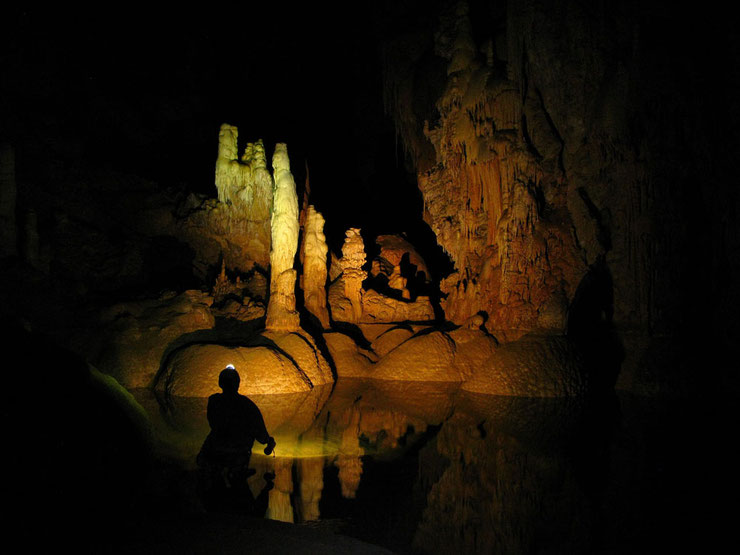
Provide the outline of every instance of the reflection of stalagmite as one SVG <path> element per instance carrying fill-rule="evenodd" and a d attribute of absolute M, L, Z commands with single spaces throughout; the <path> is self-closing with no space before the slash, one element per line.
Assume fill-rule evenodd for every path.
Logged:
<path fill-rule="evenodd" d="M 341 486 L 343 498 L 354 498 L 358 488 L 362 473 L 362 461 L 360 457 L 364 454 L 364 449 L 359 445 L 360 427 L 361 416 L 359 410 L 354 409 L 344 417 L 348 420 L 347 424 L 342 433 L 341 441 L 339 449 L 339 455 L 334 463 L 339 469 L 339 479 Z"/>
<path fill-rule="evenodd" d="M 362 460 L 358 457 L 340 455 L 334 463 L 339 469 L 339 479 L 342 491 L 342 497 L 350 499 L 355 498 L 362 474 Z"/>
<path fill-rule="evenodd" d="M 304 303 L 307 310 L 317 317 L 325 329 L 329 327 L 329 316 L 327 308 L 326 282 L 327 278 L 327 258 L 328 248 L 323 230 L 325 222 L 323 216 L 312 206 L 308 206 L 304 228 L 304 232 L 301 255 L 303 270 L 300 282 L 304 293 Z"/>
<path fill-rule="evenodd" d="M 272 520 L 277 520 L 290 523 L 294 522 L 294 517 L 293 508 L 291 502 L 291 495 L 293 491 L 292 470 L 293 460 L 288 458 L 275 459 L 275 465 L 274 469 L 275 473 L 274 487 L 269 493 L 268 510 L 267 508 L 266 517 Z"/>
<path fill-rule="evenodd" d="M 324 457 L 314 457 L 312 458 L 297 459 L 297 465 L 301 504 L 300 508 L 301 512 L 300 517 L 300 521 L 307 521 L 318 520 L 320 516 L 319 505 L 324 483 L 323 479 Z"/>
<path fill-rule="evenodd" d="M 275 182 L 271 223 L 272 245 L 270 254 L 271 272 L 270 298 L 267 315 L 266 328 L 273 330 L 295 331 L 299 326 L 299 317 L 295 307 L 295 286 L 296 272 L 293 267 L 298 244 L 299 227 L 298 220 L 299 214 L 295 182 L 291 173 L 286 144 L 277 143 L 273 159 L 273 174 Z"/>

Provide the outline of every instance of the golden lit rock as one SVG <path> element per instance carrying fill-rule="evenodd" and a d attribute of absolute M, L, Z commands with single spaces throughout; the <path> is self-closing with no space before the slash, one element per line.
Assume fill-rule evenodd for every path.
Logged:
<path fill-rule="evenodd" d="M 329 315 L 327 307 L 327 258 L 328 248 L 323 230 L 324 226 L 324 218 L 311 204 L 307 209 L 303 232 L 302 248 L 300 253 L 302 268 L 302 273 L 300 277 L 300 284 L 304 294 L 304 304 L 307 310 L 313 314 L 319 321 L 324 329 L 330 328 Z"/>
<path fill-rule="evenodd" d="M 266 327 L 271 330 L 293 331 L 299 329 L 299 317 L 296 307 L 295 291 L 296 273 L 293 267 L 298 245 L 299 227 L 299 219 L 298 203 L 295 182 L 290 170 L 290 166 L 286 144 L 280 143 L 276 145 L 273 157 L 273 169 L 275 185 L 271 221 L 272 244 L 270 252 L 271 279 L 270 286 L 270 299 L 268 305 Z"/>

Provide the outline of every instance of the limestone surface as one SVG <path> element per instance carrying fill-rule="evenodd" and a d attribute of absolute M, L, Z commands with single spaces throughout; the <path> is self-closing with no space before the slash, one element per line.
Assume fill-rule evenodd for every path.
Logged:
<path fill-rule="evenodd" d="M 159 379 L 158 388 L 170 396 L 179 397 L 206 397 L 219 391 L 218 374 L 229 364 L 234 365 L 241 377 L 240 391 L 245 394 L 272 394 L 293 393 L 310 390 L 317 386 L 332 383 L 333 378 L 330 367 L 308 335 L 296 333 L 267 332 L 251 344 L 255 346 L 231 346 L 216 344 L 195 344 L 184 347 L 171 356 L 164 375 Z"/>
<path fill-rule="evenodd" d="M 181 294 L 166 293 L 158 299 L 121 303 L 111 306 L 101 314 L 99 329 L 95 331 L 94 338 L 80 338 L 78 349 L 100 370 L 112 376 L 126 388 L 146 388 L 153 384 L 163 358 L 171 344 L 180 338 L 199 331 L 212 329 L 216 323 L 211 311 L 212 297 L 199 291 L 187 291 Z"/>
<path fill-rule="evenodd" d="M 373 369 L 371 376 L 375 379 L 387 380 L 443 382 L 459 382 L 463 379 L 459 372 L 452 365 L 455 356 L 456 348 L 454 341 L 445 333 L 438 331 L 421 334 L 409 339 L 391 351 L 378 362 Z"/>
<path fill-rule="evenodd" d="M 548 336 L 526 336 L 515 341 L 499 346 L 487 360 L 475 367 L 472 376 L 463 383 L 462 388 L 467 391 L 494 395 L 528 397 L 568 397 L 584 395 L 589 389 L 589 376 L 578 350 L 567 338 Z"/>

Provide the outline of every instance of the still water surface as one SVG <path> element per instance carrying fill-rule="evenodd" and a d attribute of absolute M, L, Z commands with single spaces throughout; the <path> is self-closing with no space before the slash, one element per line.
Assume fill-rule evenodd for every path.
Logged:
<path fill-rule="evenodd" d="M 305 394 L 251 396 L 263 413 L 269 431 L 277 440 L 276 456 L 266 457 L 255 448 L 251 463 L 256 472 L 247 482 L 255 498 L 264 493 L 264 515 L 268 518 L 331 529 L 398 552 L 449 553 L 582 553 L 661 552 L 678 537 L 700 532 L 695 492 L 686 473 L 695 460 L 684 447 L 685 434 L 691 432 L 685 404 L 668 405 L 626 396 L 610 396 L 589 400 L 523 399 L 470 394 L 450 385 L 346 380 Z M 209 430 L 205 416 L 206 399 L 169 399 L 163 412 L 150 403 L 149 410 L 165 417 L 159 424 L 164 451 L 190 465 Z M 274 488 L 265 492 L 264 473 L 274 473 Z"/>

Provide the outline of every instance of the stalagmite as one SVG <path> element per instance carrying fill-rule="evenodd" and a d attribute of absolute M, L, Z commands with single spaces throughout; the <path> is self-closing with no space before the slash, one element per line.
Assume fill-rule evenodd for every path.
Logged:
<path fill-rule="evenodd" d="M 219 202 L 205 210 L 194 215 L 188 229 L 193 241 L 199 244 L 208 243 L 209 235 L 214 234 L 221 251 L 212 255 L 225 261 L 228 268 L 237 268 L 247 272 L 255 262 L 264 268 L 268 266 L 271 240 L 270 219 L 273 200 L 273 179 L 268 169 L 264 146 L 261 140 L 247 144 L 240 158 L 238 150 L 238 128 L 225 123 L 220 127 L 218 152 L 215 171 L 215 182 Z"/>
<path fill-rule="evenodd" d="M 219 142 L 216 169 L 215 182 L 217 189 L 219 201 L 225 203 L 231 203 L 236 191 L 241 188 L 246 176 L 248 169 L 240 164 L 238 160 L 238 129 L 234 126 L 227 124 L 222 124 L 219 135 Z"/>
<path fill-rule="evenodd" d="M 299 315 L 295 308 L 295 288 L 296 272 L 293 266 L 298 244 L 299 226 L 298 220 L 299 216 L 297 196 L 295 182 L 290 170 L 287 146 L 283 143 L 277 143 L 273 157 L 273 171 L 274 183 L 273 208 L 271 222 L 272 245 L 270 254 L 271 272 L 270 298 L 268 308 L 266 325 L 267 329 L 279 331 L 296 331 L 299 327 Z"/>
<path fill-rule="evenodd" d="M 300 281 L 301 287 L 304 293 L 304 304 L 307 310 L 317 317 L 324 329 L 329 328 L 329 316 L 327 306 L 326 282 L 327 278 L 327 258 L 328 248 L 323 230 L 325 222 L 323 216 L 311 205 L 307 207 L 301 254 L 300 253 L 303 270 Z"/>
<path fill-rule="evenodd" d="M 362 315 L 362 283 L 367 277 L 367 273 L 363 269 L 366 259 L 363 240 L 359 228 L 349 228 L 346 233 L 346 237 L 342 249 L 343 256 L 341 261 L 343 272 L 344 295 L 349 301 L 351 305 L 351 322 L 360 322 Z"/>

